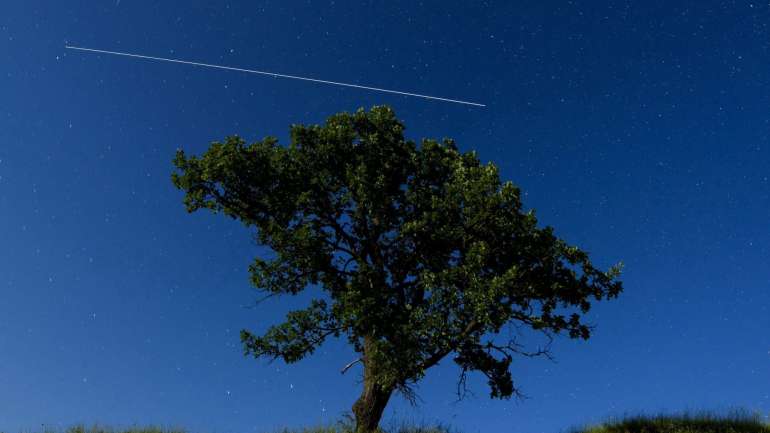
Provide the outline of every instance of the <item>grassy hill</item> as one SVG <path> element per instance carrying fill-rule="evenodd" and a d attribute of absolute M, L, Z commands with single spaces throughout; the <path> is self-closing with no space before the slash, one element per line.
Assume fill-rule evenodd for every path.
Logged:
<path fill-rule="evenodd" d="M 770 424 L 762 420 L 761 416 L 748 414 L 743 411 L 722 416 L 713 414 L 638 416 L 608 421 L 598 425 L 571 430 L 571 433 L 770 433 Z M 148 427 L 137 427 L 125 429 L 116 429 L 100 426 L 87 427 L 79 425 L 67 429 L 62 432 L 57 430 L 45 429 L 40 433 L 188 433 L 183 429 Z M 340 423 L 336 425 L 317 427 L 312 427 L 299 430 L 284 430 L 273 433 L 351 433 L 351 427 L 349 423 Z M 386 433 L 449 433 L 454 430 L 444 427 L 418 427 L 403 425 L 386 431 Z"/>
<path fill-rule="evenodd" d="M 571 433 L 770 433 L 770 424 L 764 422 L 758 414 L 753 415 L 743 412 L 738 412 L 722 416 L 712 414 L 640 416 L 629 417 L 618 420 L 611 420 L 602 424 L 581 429 L 576 429 Z"/>
<path fill-rule="evenodd" d="M 93 426 L 76 425 L 63 430 L 46 428 L 38 432 L 32 432 L 26 431 L 18 433 L 191 433 L 186 430 L 181 428 L 166 428 L 155 426 L 145 426 L 120 429 L 97 425 Z M 345 422 L 341 422 L 335 425 L 309 427 L 301 429 L 285 429 L 265 433 L 352 433 L 352 424 Z M 387 430 L 382 433 L 454 433 L 454 431 L 446 427 L 440 427 L 413 426 L 404 425 Z M 0 429 L 0 433 L 14 433 L 5 431 Z"/>

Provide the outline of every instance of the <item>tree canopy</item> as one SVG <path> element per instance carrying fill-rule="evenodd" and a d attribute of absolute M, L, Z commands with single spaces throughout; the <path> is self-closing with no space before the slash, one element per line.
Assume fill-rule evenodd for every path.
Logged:
<path fill-rule="evenodd" d="M 248 144 L 236 135 L 214 143 L 202 156 L 187 156 L 181 149 L 176 156 L 173 183 L 186 193 L 184 201 L 189 212 L 204 208 L 227 215 L 254 229 L 259 242 L 275 252 L 270 258 L 257 257 L 249 269 L 253 285 L 269 294 L 296 294 L 311 287 L 320 288 L 318 296 L 304 309 L 287 313 L 286 320 L 259 336 L 245 330 L 240 334 L 246 354 L 294 363 L 309 355 L 329 337 L 344 337 L 360 355 L 364 370 L 364 391 L 353 408 L 361 432 L 375 428 L 392 391 L 406 391 L 426 374 L 426 370 L 450 355 L 463 374 L 474 370 L 486 376 L 492 398 L 507 398 L 517 392 L 509 368 L 515 355 L 530 354 L 514 341 L 501 341 L 496 336 L 509 324 L 553 335 L 565 333 L 572 338 L 588 339 L 592 329 L 582 318 L 594 301 L 616 297 L 622 291 L 618 265 L 603 271 L 593 266 L 587 253 L 557 237 L 551 227 L 539 228 L 534 212 L 523 210 L 520 189 L 502 180 L 494 163 L 482 163 L 474 152 L 461 152 L 452 140 L 424 139 L 418 144 L 404 137 L 404 126 L 389 107 L 378 106 L 368 110 L 332 115 L 324 125 L 292 125 L 290 145 L 282 147 L 273 136 Z"/>

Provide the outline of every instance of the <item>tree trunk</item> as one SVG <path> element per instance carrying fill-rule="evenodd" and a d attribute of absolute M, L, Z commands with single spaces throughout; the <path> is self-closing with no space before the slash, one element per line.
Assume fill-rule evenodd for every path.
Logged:
<path fill-rule="evenodd" d="M 364 351 L 364 388 L 359 398 L 354 404 L 352 408 L 356 421 L 356 433 L 369 433 L 376 432 L 385 408 L 393 391 L 392 387 L 383 386 L 376 379 L 380 372 L 373 356 L 374 343 L 370 338 L 365 338 Z"/>
<path fill-rule="evenodd" d="M 392 393 L 392 389 L 385 388 L 364 378 L 364 389 L 361 395 L 353 405 L 352 409 L 356 419 L 356 433 L 369 433 L 376 432 L 382 415 Z"/>

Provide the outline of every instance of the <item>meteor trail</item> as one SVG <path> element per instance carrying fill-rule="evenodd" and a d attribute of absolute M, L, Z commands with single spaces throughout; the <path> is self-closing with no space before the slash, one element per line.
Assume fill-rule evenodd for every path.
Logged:
<path fill-rule="evenodd" d="M 67 49 L 106 54 L 161 61 L 199 66 L 220 69 L 236 71 L 282 78 L 286 78 L 313 82 L 348 87 L 381 92 L 441 101 L 461 104 L 482 107 L 486 107 L 485 104 L 414 93 L 360 85 L 311 78 L 270 72 L 233 67 L 196 62 L 174 59 L 157 57 L 121 52 L 103 50 L 67 45 L 64 47 Z"/>

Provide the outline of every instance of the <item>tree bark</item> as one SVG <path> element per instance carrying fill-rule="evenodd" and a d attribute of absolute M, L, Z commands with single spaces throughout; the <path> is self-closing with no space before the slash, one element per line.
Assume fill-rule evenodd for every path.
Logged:
<path fill-rule="evenodd" d="M 356 433 L 371 433 L 376 432 L 382 415 L 392 393 L 392 389 L 385 388 L 375 383 L 369 383 L 365 378 L 364 389 L 361 395 L 353 405 L 352 409 L 356 419 Z"/>
<path fill-rule="evenodd" d="M 360 396 L 353 405 L 352 408 L 356 421 L 356 433 L 372 433 L 377 431 L 379 423 L 385 408 L 393 392 L 393 388 L 381 384 L 375 379 L 380 372 L 375 362 L 375 357 L 371 355 L 374 344 L 369 338 L 365 338 L 364 369 L 364 388 Z"/>

